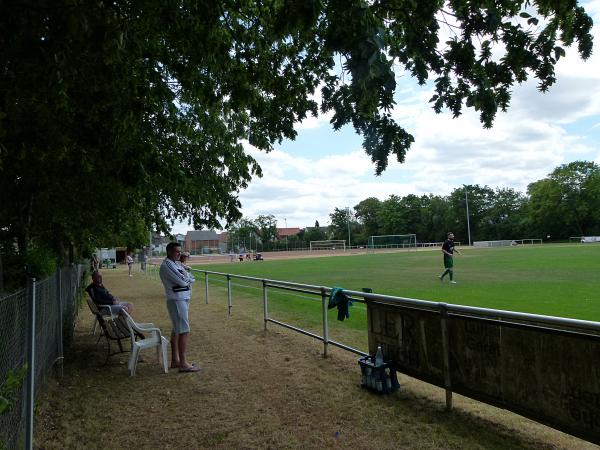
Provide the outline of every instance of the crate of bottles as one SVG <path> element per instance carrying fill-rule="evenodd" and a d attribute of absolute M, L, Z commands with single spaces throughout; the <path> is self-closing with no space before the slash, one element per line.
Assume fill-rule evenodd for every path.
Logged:
<path fill-rule="evenodd" d="M 386 362 L 376 361 L 376 357 L 372 356 L 364 356 L 358 360 L 361 370 L 361 387 L 380 394 L 388 394 L 394 392 L 399 389 L 400 385 L 398 381 L 395 367 L 391 361 Z"/>

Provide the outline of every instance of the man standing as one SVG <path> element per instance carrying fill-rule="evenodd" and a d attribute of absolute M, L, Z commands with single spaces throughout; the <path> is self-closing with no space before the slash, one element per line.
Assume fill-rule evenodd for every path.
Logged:
<path fill-rule="evenodd" d="M 165 289 L 168 313 L 171 319 L 173 329 L 171 335 L 171 348 L 172 352 L 171 361 L 171 368 L 179 368 L 179 372 L 196 372 L 200 369 L 186 360 L 186 353 L 189 333 L 190 329 L 188 316 L 189 312 L 189 303 L 191 295 L 190 285 L 195 282 L 193 275 L 185 270 L 178 262 L 181 254 L 181 247 L 179 243 L 175 242 L 170 242 L 167 246 L 167 256 L 161 264 L 159 274 Z"/>
<path fill-rule="evenodd" d="M 452 232 L 448 232 L 447 237 L 442 246 L 442 249 L 444 261 L 444 266 L 445 270 L 439 277 L 442 282 L 446 274 L 449 274 L 450 283 L 455 284 L 457 283 L 453 279 L 453 255 L 456 250 L 457 255 L 461 253 L 454 247 L 454 235 Z"/>

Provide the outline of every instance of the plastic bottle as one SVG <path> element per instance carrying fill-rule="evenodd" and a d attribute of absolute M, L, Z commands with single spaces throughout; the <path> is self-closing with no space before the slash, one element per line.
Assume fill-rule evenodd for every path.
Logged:
<path fill-rule="evenodd" d="M 372 371 L 370 367 L 367 367 L 366 369 L 365 386 L 370 388 L 372 385 Z"/>
<path fill-rule="evenodd" d="M 382 349 L 380 344 L 377 349 L 375 360 L 375 366 L 378 367 L 382 366 L 384 363 L 383 358 L 383 354 Z"/>

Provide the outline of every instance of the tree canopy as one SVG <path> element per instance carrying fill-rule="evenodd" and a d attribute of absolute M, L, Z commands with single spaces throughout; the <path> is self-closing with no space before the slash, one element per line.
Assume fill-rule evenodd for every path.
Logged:
<path fill-rule="evenodd" d="M 232 0 L 95 0 L 9 0 L 0 2 L 0 234 L 5 249 L 18 242 L 18 251 L 24 259 L 30 243 L 52 239 L 59 250 L 69 244 L 95 245 L 122 229 L 128 221 L 165 231 L 172 220 L 190 220 L 197 228 L 234 222 L 241 217 L 238 193 L 261 171 L 256 161 L 243 150 L 243 140 L 267 152 L 279 141 L 296 137 L 294 124 L 310 115 L 333 112 L 332 127 L 352 126 L 364 139 L 364 149 L 371 157 L 378 175 L 386 168 L 390 155 L 402 162 L 414 138 L 391 116 L 396 91 L 395 70 L 406 70 L 422 84 L 432 79 L 436 92 L 431 101 L 436 112 L 447 109 L 457 117 L 465 105 L 479 111 L 483 125 L 490 127 L 497 112 L 508 108 L 512 86 L 534 76 L 543 92 L 555 81 L 554 64 L 572 44 L 584 60 L 592 53 L 591 20 L 576 1 L 530 0 L 485 1 L 343 0 L 265 0 L 260 2 Z M 316 91 L 320 91 L 322 103 L 314 101 Z"/>

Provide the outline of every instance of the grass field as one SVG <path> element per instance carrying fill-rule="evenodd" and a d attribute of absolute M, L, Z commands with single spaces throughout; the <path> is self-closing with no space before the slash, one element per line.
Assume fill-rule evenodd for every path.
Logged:
<path fill-rule="evenodd" d="M 442 272 L 442 259 L 440 250 L 345 256 L 326 258 L 312 258 L 204 265 L 195 267 L 201 269 L 326 286 L 340 286 L 348 289 L 359 290 L 364 287 L 371 287 L 376 293 L 450 303 L 589 320 L 600 321 L 600 245 L 552 245 L 483 249 L 464 249 L 462 255 L 455 256 L 455 285 L 440 282 L 437 276 Z M 288 303 L 287 308 L 302 310 L 302 302 Z"/>

